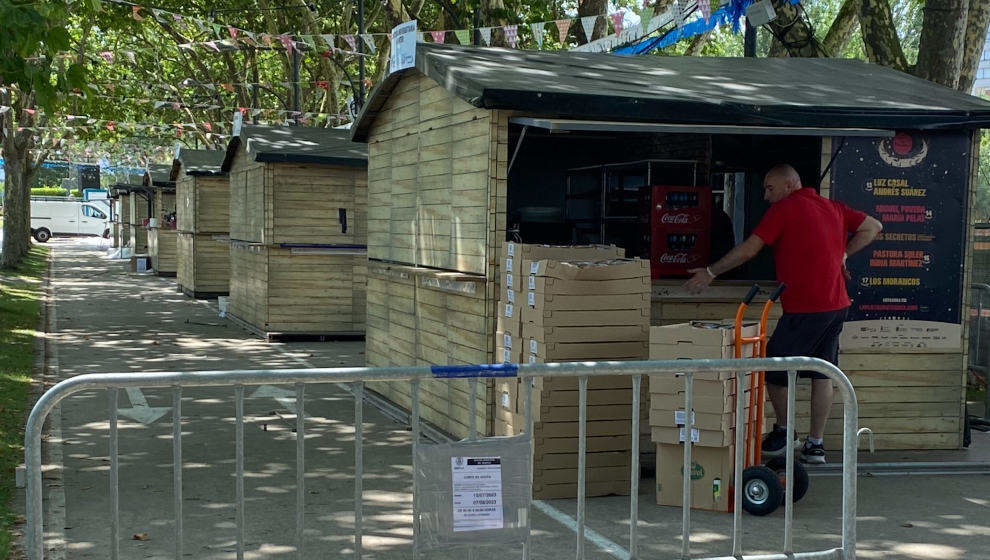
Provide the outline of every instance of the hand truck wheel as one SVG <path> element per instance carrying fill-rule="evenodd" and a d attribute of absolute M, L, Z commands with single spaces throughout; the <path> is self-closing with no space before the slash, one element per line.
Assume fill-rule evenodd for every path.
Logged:
<path fill-rule="evenodd" d="M 768 515 L 777 509 L 782 502 L 784 494 L 784 490 L 781 485 L 777 473 L 766 466 L 759 465 L 746 468 L 743 473 L 742 508 L 752 515 L 761 516 Z"/>
<path fill-rule="evenodd" d="M 802 463 L 794 461 L 793 502 L 796 503 L 802 499 L 809 487 L 809 477 L 806 469 Z M 783 457 L 778 457 L 769 460 L 766 464 L 767 467 L 776 473 L 782 490 L 781 499 L 781 504 L 785 500 L 786 484 L 786 459 Z"/>

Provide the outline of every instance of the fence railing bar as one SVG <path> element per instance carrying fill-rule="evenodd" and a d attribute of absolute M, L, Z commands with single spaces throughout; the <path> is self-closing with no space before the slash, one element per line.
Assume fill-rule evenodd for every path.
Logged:
<path fill-rule="evenodd" d="M 182 560 L 184 536 L 182 498 L 183 500 L 182 483 L 182 431 L 181 424 L 182 414 L 181 409 L 182 387 L 177 385 L 173 389 L 173 416 L 172 420 L 173 450 L 173 485 L 175 528 L 175 560 Z"/>
<path fill-rule="evenodd" d="M 305 385 L 298 382 L 295 386 L 296 392 L 296 475 L 296 557 L 302 560 L 304 556 L 305 500 L 305 415 L 304 411 Z"/>
<path fill-rule="evenodd" d="M 629 546 L 630 560 L 636 560 L 638 556 L 638 523 L 640 458 L 640 419 L 642 375 L 632 375 L 632 416 L 631 467 L 630 474 L 631 478 L 630 491 L 630 542 Z"/>
<path fill-rule="evenodd" d="M 235 430 L 235 451 L 236 473 L 235 492 L 236 510 L 235 514 L 236 520 L 236 554 L 237 560 L 244 560 L 245 548 L 245 503 L 244 480 L 244 401 L 245 387 L 238 384 L 235 388 L 235 413 L 236 417 Z"/>
<path fill-rule="evenodd" d="M 786 426 L 785 495 L 785 512 L 783 553 L 793 553 L 793 526 L 794 476 L 795 470 L 794 459 L 795 451 L 793 443 L 795 438 L 795 414 L 796 398 L 795 391 L 797 375 L 796 371 L 792 370 L 787 372 L 787 401 Z"/>
<path fill-rule="evenodd" d="M 478 437 L 477 424 L 477 397 L 478 377 L 473 377 L 469 379 L 469 411 L 470 415 L 469 422 L 469 439 L 473 440 Z"/>
<path fill-rule="evenodd" d="M 579 396 L 578 451 L 577 490 L 577 545 L 576 556 L 577 560 L 584 560 L 585 554 L 584 546 L 585 540 L 585 520 L 586 478 L 586 451 L 587 447 L 586 432 L 588 376 L 580 376 L 579 381 Z"/>
<path fill-rule="evenodd" d="M 119 560 L 119 542 L 120 538 L 119 515 L 119 467 L 118 444 L 118 411 L 119 389 L 113 388 L 108 390 L 109 398 L 109 451 L 110 459 L 111 525 L 110 529 L 111 537 L 111 548 L 110 552 L 111 560 Z"/>
<path fill-rule="evenodd" d="M 744 411 L 745 407 L 744 390 L 746 386 L 746 371 L 734 371 L 736 399 L 735 409 L 735 449 L 734 466 L 745 467 L 744 456 L 749 456 L 745 449 L 744 432 Z M 732 556 L 737 557 L 742 555 L 742 496 L 745 491 L 743 480 L 743 468 L 736 468 L 734 474 L 733 517 L 732 544 Z"/>
<path fill-rule="evenodd" d="M 684 445 L 682 471 L 682 549 L 681 554 L 682 558 L 690 558 L 690 529 L 691 518 L 690 514 L 692 501 L 691 496 L 692 448 L 693 440 L 692 435 L 694 423 L 693 416 L 693 372 L 685 372 L 684 377 L 685 385 L 684 400 L 685 412 Z"/>
<path fill-rule="evenodd" d="M 364 386 L 362 382 L 355 382 L 353 386 L 353 392 L 355 403 L 354 415 L 355 443 L 355 485 L 354 494 L 355 528 L 354 545 L 356 558 L 360 559 L 363 554 L 363 427 L 363 404 Z"/>

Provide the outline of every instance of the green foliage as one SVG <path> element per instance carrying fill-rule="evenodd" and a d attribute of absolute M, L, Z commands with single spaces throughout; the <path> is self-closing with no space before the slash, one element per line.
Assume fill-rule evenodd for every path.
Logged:
<path fill-rule="evenodd" d="M 984 130 L 981 137 L 979 164 L 974 207 L 972 213 L 973 219 L 978 222 L 990 222 L 990 131 Z"/>
<path fill-rule="evenodd" d="M 55 186 L 46 186 L 44 187 L 34 187 L 30 189 L 31 196 L 69 196 L 68 190 Z M 72 192 L 78 192 L 77 190 Z"/>
<path fill-rule="evenodd" d="M 34 358 L 34 343 L 39 316 L 40 304 L 39 294 L 47 258 L 47 247 L 35 245 L 25 260 L 16 269 L 0 272 L 0 371 L 0 475 L 0 554 L 0 558 L 10 558 L 11 531 L 14 521 L 14 512 L 9 508 L 14 492 L 14 467 L 23 461 L 23 430 L 26 419 L 26 410 Z"/>

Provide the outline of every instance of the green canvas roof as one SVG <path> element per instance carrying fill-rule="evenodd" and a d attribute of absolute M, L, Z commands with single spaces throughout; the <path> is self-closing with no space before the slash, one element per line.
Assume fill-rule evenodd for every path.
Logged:
<path fill-rule="evenodd" d="M 841 128 L 938 129 L 990 127 L 990 102 L 891 69 L 852 59 L 818 58 L 742 58 L 631 56 L 591 53 L 534 51 L 417 43 L 416 67 L 391 74 L 374 90 L 352 129 L 355 141 L 367 141 L 368 129 L 403 75 L 418 71 L 478 108 L 517 110 L 533 116 L 573 119 L 693 124 Z"/>
<path fill-rule="evenodd" d="M 232 161 L 241 143 L 245 144 L 247 153 L 257 162 L 290 162 L 326 164 L 363 167 L 367 165 L 367 146 L 350 141 L 350 131 L 343 129 L 333 129 L 297 126 L 287 127 L 273 127 L 244 124 L 238 135 L 233 136 L 227 148 L 222 168 L 223 172 L 229 172 Z"/>
<path fill-rule="evenodd" d="M 173 164 L 171 170 L 171 180 L 176 181 L 180 167 L 185 174 L 195 176 L 200 176 L 223 175 L 222 166 L 226 152 L 221 150 L 199 150 L 184 148 L 179 149 L 178 157 L 173 160 Z"/>

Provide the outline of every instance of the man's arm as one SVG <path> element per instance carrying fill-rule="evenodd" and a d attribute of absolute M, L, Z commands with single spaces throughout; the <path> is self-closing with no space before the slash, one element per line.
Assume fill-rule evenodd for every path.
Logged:
<path fill-rule="evenodd" d="M 870 216 L 866 217 L 857 229 L 853 236 L 848 241 L 845 250 L 846 256 L 854 254 L 872 242 L 883 229 L 882 223 Z"/>
<path fill-rule="evenodd" d="M 690 293 L 700 293 L 719 275 L 735 268 L 755 257 L 763 248 L 765 244 L 761 238 L 755 235 L 751 235 L 742 243 L 734 247 L 722 258 L 715 263 L 706 268 L 689 269 L 687 272 L 694 275 L 683 285 Z"/>

